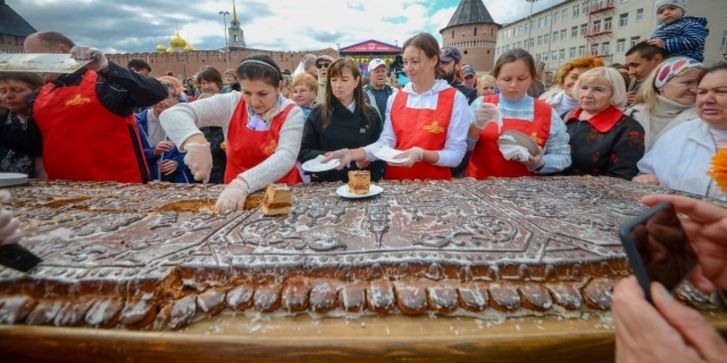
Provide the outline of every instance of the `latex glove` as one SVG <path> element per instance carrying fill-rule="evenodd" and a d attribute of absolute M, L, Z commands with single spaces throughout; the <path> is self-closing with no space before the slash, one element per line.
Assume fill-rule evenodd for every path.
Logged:
<path fill-rule="evenodd" d="M 484 129 L 488 123 L 493 122 L 497 123 L 499 133 L 502 123 L 502 119 L 498 109 L 496 105 L 491 103 L 483 103 L 480 108 L 476 110 L 475 115 L 475 119 L 473 123 L 476 128 L 480 129 Z"/>
<path fill-rule="evenodd" d="M 423 160 L 423 154 L 424 150 L 419 147 L 413 147 L 406 150 L 401 153 L 394 156 L 395 159 L 399 159 L 406 160 L 401 164 L 396 164 L 396 166 L 412 167 L 416 163 Z"/>
<path fill-rule="evenodd" d="M 631 181 L 639 183 L 643 184 L 660 185 L 659 181 L 657 178 L 654 174 L 642 174 L 635 176 Z"/>
<path fill-rule="evenodd" d="M 339 164 L 336 168 L 336 170 L 341 170 L 345 168 L 349 165 L 352 160 L 352 153 L 350 149 L 341 149 L 334 151 L 325 153 L 325 158 L 320 163 L 326 163 L 332 160 L 339 159 Z"/>
<path fill-rule="evenodd" d="M 173 173 L 177 170 L 178 166 L 178 162 L 175 160 L 168 159 L 163 161 L 159 164 L 159 168 L 160 172 L 164 175 L 169 175 Z"/>
<path fill-rule="evenodd" d="M 19 223 L 17 219 L 12 217 L 12 213 L 5 209 L 0 209 L 0 245 L 18 243 L 22 236 L 19 227 Z M 11 195 L 6 191 L 0 191 L 0 202 L 4 203 L 9 201 Z"/>
<path fill-rule="evenodd" d="M 246 182 L 242 178 L 237 177 L 228 184 L 220 195 L 215 206 L 215 212 L 222 213 L 229 211 L 238 211 L 243 210 L 246 199 L 249 193 L 249 188 Z"/>
<path fill-rule="evenodd" d="M 539 148 L 539 152 L 535 156 L 531 155 L 530 156 L 527 162 L 523 162 L 523 164 L 527 166 L 530 170 L 534 170 L 538 169 L 544 165 L 544 149 L 540 147 Z"/>
<path fill-rule="evenodd" d="M 108 66 L 108 61 L 104 54 L 101 50 L 95 48 L 75 45 L 71 50 L 71 55 L 74 60 L 80 61 L 91 60 L 91 62 L 86 65 L 86 68 L 90 69 L 97 72 L 106 69 Z"/>
<path fill-rule="evenodd" d="M 185 164 L 190 168 L 195 180 L 200 181 L 209 179 L 213 163 L 211 151 L 209 142 L 203 144 L 195 143 L 188 143 L 184 145 L 186 152 L 184 159 Z"/>
<path fill-rule="evenodd" d="M 170 151 L 173 149 L 174 145 L 171 141 L 166 140 L 159 143 L 158 143 L 154 149 L 153 154 L 156 156 L 158 156 L 165 152 Z"/>

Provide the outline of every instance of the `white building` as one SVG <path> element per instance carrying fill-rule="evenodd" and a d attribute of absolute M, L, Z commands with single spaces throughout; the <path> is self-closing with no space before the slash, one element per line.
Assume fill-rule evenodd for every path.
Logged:
<path fill-rule="evenodd" d="M 565 0 L 559 4 L 503 26 L 499 31 L 497 36 L 496 57 L 509 50 L 519 48 L 529 50 L 536 59 L 544 61 L 547 65 L 546 69 L 553 71 L 572 58 L 588 54 L 592 54 L 602 58 L 606 64 L 625 62 L 625 53 L 629 48 L 642 40 L 647 40 L 657 25 L 656 11 L 654 8 L 655 0 Z M 705 64 L 710 65 L 727 58 L 727 0 L 689 0 L 687 15 L 707 18 L 710 33 L 705 46 Z M 525 0 L 516 0 L 526 6 L 530 6 Z"/>

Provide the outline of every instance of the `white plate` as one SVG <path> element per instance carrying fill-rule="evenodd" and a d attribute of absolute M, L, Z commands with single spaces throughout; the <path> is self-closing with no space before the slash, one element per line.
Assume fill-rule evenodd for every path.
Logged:
<path fill-rule="evenodd" d="M 366 198 L 370 197 L 375 196 L 383 192 L 383 187 L 373 184 L 370 185 L 369 192 L 363 195 L 355 194 L 349 191 L 349 188 L 347 184 L 340 186 L 335 192 L 340 196 L 344 198 L 351 199 L 357 199 Z"/>
<path fill-rule="evenodd" d="M 397 150 L 392 148 L 388 146 L 383 146 L 373 152 L 375 156 L 379 159 L 391 164 L 403 164 L 407 159 L 399 159 L 393 158 L 397 155 L 402 153 L 404 151 Z"/>
<path fill-rule="evenodd" d="M 337 158 L 325 163 L 320 162 L 326 157 L 322 155 L 320 155 L 315 158 L 309 160 L 302 164 L 302 170 L 309 172 L 322 172 L 332 170 L 339 166 L 340 162 Z"/>
<path fill-rule="evenodd" d="M 0 173 L 0 187 L 19 185 L 24 184 L 28 182 L 28 175 L 20 173 Z"/>

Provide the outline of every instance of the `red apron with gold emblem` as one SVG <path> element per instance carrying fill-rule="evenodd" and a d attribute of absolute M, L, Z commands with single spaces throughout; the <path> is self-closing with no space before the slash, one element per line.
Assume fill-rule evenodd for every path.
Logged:
<path fill-rule="evenodd" d="M 248 119 L 247 108 L 245 100 L 241 98 L 229 124 L 226 143 L 227 161 L 225 175 L 225 185 L 241 173 L 254 167 L 261 163 L 274 153 L 278 146 L 280 130 L 290 111 L 294 108 L 295 104 L 288 105 L 283 111 L 273 118 L 268 130 L 262 131 L 254 130 L 247 127 Z M 293 184 L 300 183 L 302 179 L 295 165 L 284 177 L 277 181 L 277 183 Z"/>
<path fill-rule="evenodd" d="M 484 179 L 488 177 L 508 177 L 531 176 L 536 174 L 528 170 L 527 166 L 517 161 L 505 159 L 499 149 L 497 142 L 500 135 L 497 129 L 497 124 L 489 123 L 480 133 L 478 142 L 472 152 L 466 173 L 466 177 L 473 177 L 477 179 Z M 502 131 L 515 130 L 528 134 L 539 146 L 544 147 L 550 133 L 552 107 L 542 100 L 534 99 L 534 121 L 519 119 L 503 118 L 503 124 Z M 483 102 L 498 104 L 499 99 L 497 95 L 486 96 Z"/>
<path fill-rule="evenodd" d="M 112 113 L 103 106 L 96 96 L 96 83 L 98 76 L 95 71 L 87 70 L 79 85 L 59 87 L 51 83 L 44 85 L 39 92 L 33 106 L 32 115 L 41 132 L 43 139 L 43 160 L 49 179 L 59 179 L 89 181 L 112 181 L 134 183 L 149 181 L 149 173 L 134 115 L 123 117 Z"/>
<path fill-rule="evenodd" d="M 457 90 L 453 88 L 448 88 L 438 93 L 437 109 L 413 109 L 407 107 L 408 93 L 399 91 L 395 96 L 390 114 L 392 127 L 397 139 L 395 149 L 403 151 L 415 146 L 419 147 L 425 150 L 442 150 L 445 144 Z M 412 179 L 452 179 L 452 174 L 450 168 L 437 166 L 422 161 L 415 164 L 410 168 L 393 166 L 387 164 L 385 172 L 385 179 L 399 180 Z"/>

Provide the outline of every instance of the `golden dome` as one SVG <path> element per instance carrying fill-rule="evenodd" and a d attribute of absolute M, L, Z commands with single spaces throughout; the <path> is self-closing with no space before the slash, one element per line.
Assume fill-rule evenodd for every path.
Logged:
<path fill-rule="evenodd" d="M 166 53 L 173 53 L 174 51 L 175 50 L 171 47 L 166 48 Z"/>
<path fill-rule="evenodd" d="M 161 43 L 156 46 L 155 51 L 159 53 L 164 53 L 166 51 L 166 47 L 162 44 Z"/>
<path fill-rule="evenodd" d="M 174 37 L 170 40 L 170 44 L 172 48 L 176 48 L 183 49 L 187 46 L 187 42 L 180 36 L 178 31 L 177 30 L 175 37 Z"/>
<path fill-rule="evenodd" d="M 184 48 L 184 51 L 194 51 L 195 49 L 192 45 L 188 43 Z"/>

